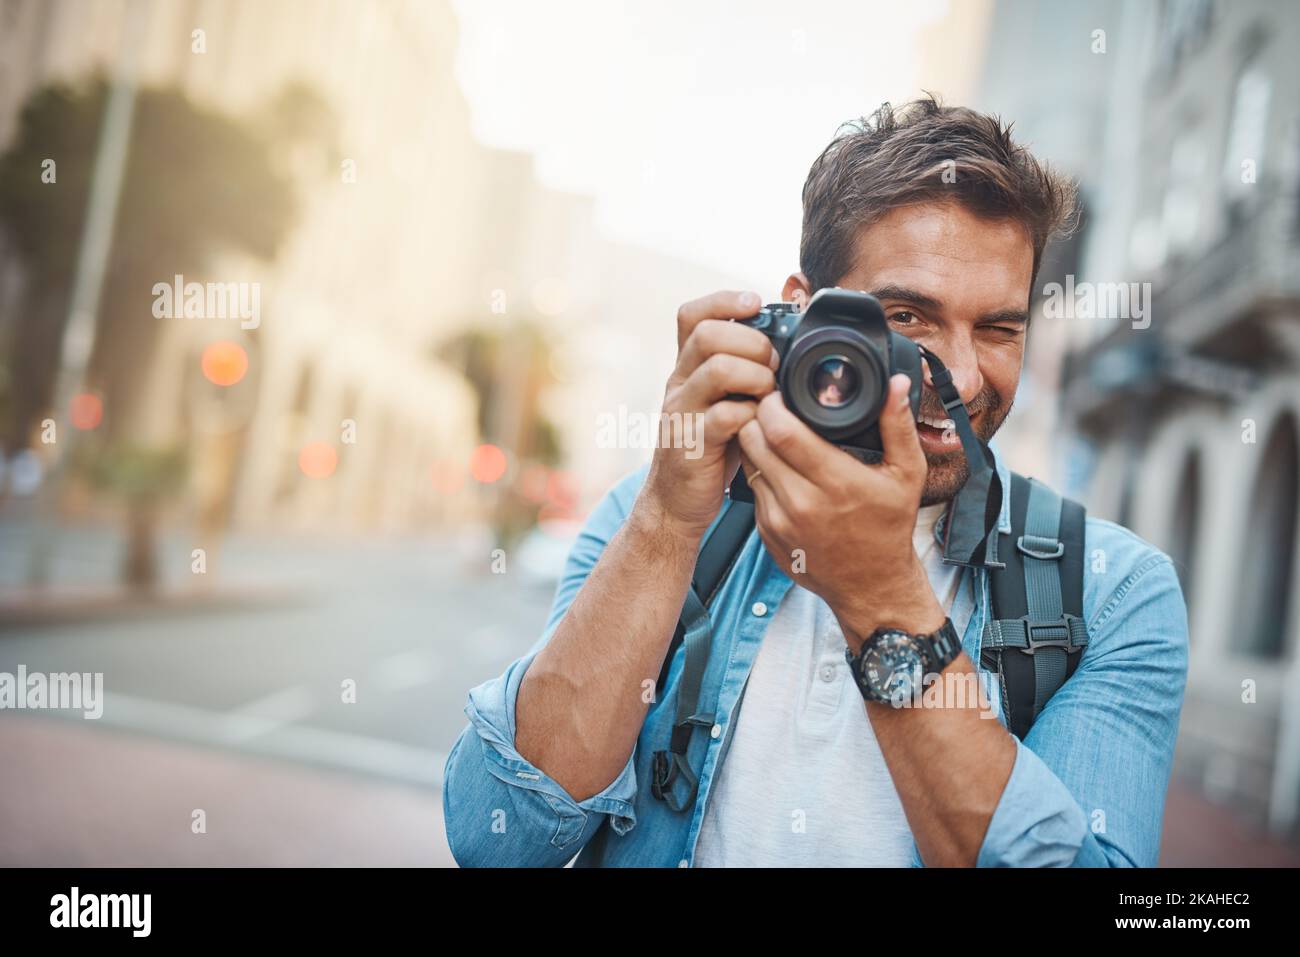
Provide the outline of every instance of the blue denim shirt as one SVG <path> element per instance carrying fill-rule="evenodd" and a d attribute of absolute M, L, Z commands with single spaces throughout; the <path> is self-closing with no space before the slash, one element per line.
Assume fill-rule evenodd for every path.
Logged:
<path fill-rule="evenodd" d="M 575 866 L 690 866 L 713 782 L 731 739 L 743 688 L 771 617 L 791 584 L 753 532 L 710 610 L 714 641 L 700 695 L 700 711 L 715 714 L 721 733 L 696 729 L 687 756 L 700 777 L 695 806 L 677 813 L 649 793 L 651 757 L 670 738 L 683 655 L 677 652 L 661 697 L 651 704 L 636 745 L 623 770 L 603 791 L 579 802 L 515 749 L 515 702 L 524 673 L 561 620 L 606 545 L 629 513 L 647 471 L 644 467 L 616 485 L 593 511 L 571 552 L 546 626 L 538 642 L 500 676 L 471 689 L 465 711 L 469 720 L 445 764 L 443 802 L 446 832 L 452 854 L 461 866 L 562 866 L 578 855 Z M 989 824 L 977 861 L 979 866 L 1153 866 L 1157 863 L 1164 807 L 1187 671 L 1188 639 L 1186 607 L 1170 558 L 1119 525 L 1089 517 L 1085 535 L 1084 617 L 1091 637 L 1075 673 L 1049 701 L 1022 742 L 1017 739 L 1013 770 Z M 963 639 L 963 649 L 980 672 L 980 642 L 990 605 L 987 571 L 966 568 L 958 598 L 972 612 Z M 1007 466 L 997 456 L 1004 491 L 999 530 L 1010 533 Z M 996 682 L 991 682 L 999 719 L 1006 724 Z M 913 866 L 923 865 L 914 844 Z"/>

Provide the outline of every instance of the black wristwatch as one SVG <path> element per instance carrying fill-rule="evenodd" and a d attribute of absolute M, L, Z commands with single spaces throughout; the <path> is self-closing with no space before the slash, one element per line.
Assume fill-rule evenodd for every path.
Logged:
<path fill-rule="evenodd" d="M 846 647 L 845 656 L 852 675 L 864 699 L 868 701 L 891 703 L 910 700 L 925 675 L 939 673 L 961 653 L 961 643 L 950 618 L 932 634 L 916 635 L 894 628 L 879 628 L 867 638 L 858 654 Z"/>

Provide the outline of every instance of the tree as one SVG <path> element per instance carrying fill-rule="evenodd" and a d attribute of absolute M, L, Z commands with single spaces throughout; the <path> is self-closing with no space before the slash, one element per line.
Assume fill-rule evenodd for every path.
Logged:
<path fill-rule="evenodd" d="M 544 324 L 534 319 L 511 322 L 509 326 L 472 327 L 442 344 L 434 353 L 440 360 L 463 371 L 478 399 L 478 431 L 487 440 L 500 445 L 513 455 L 520 469 L 532 463 L 553 468 L 564 458 L 558 431 L 542 410 L 541 397 L 554 380 L 551 370 L 551 348 Z M 514 487 L 500 487 L 495 491 L 492 521 L 498 545 L 512 546 L 537 520 L 538 508 Z"/>
<path fill-rule="evenodd" d="M 198 277 L 209 273 L 220 254 L 241 253 L 267 262 L 275 257 L 297 218 L 298 202 L 287 166 L 294 147 L 306 139 L 333 136 L 329 108 L 304 85 L 291 84 L 259 115 L 240 119 L 196 103 L 175 87 L 144 87 L 138 90 L 113 240 L 104 281 L 86 384 L 104 397 L 105 426 L 94 448 L 114 462 L 126 455 L 166 460 L 170 450 L 141 449 L 131 434 L 130 414 L 155 351 L 158 320 L 152 314 L 153 286 L 180 274 Z M 0 225 L 25 267 L 25 295 L 4 356 L 8 394 L 0 430 L 0 447 L 13 451 L 27 446 L 34 424 L 49 413 L 109 85 L 101 75 L 77 85 L 53 84 L 36 91 L 24 105 L 13 144 L 0 158 Z M 157 476 L 174 486 L 174 469 L 142 471 Z M 136 489 L 129 498 L 136 503 L 148 497 Z"/>

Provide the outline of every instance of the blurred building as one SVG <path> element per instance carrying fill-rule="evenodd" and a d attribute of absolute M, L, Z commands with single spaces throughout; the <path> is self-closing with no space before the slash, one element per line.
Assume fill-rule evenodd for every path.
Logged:
<path fill-rule="evenodd" d="M 451 272 L 465 271 L 464 248 L 443 230 L 427 228 L 437 202 L 442 216 L 466 218 L 457 190 L 411 188 L 412 180 L 444 181 L 474 161 L 464 106 L 453 94 L 454 24 L 440 6 L 387 8 L 347 4 L 172 3 L 146 0 L 142 30 L 125 45 L 135 58 L 141 83 L 181 86 L 194 100 L 238 115 L 265 108 L 287 81 L 304 81 L 317 90 L 335 114 L 339 163 L 354 163 L 355 183 L 311 156 L 294 159 L 302 201 L 302 220 L 276 262 L 227 261 L 199 280 L 256 283 L 261 287 L 261 322 L 251 334 L 236 320 L 158 320 L 152 362 L 138 371 L 130 408 L 113 410 L 128 423 L 132 441 L 150 445 L 189 440 L 197 503 L 225 499 L 235 521 L 392 527 L 439 510 L 428 472 L 434 454 L 466 458 L 475 441 L 473 396 L 459 375 L 430 356 L 430 333 L 444 313 L 424 304 L 447 301 L 446 312 L 469 315 L 468 295 L 430 295 L 441 283 L 430 263 L 444 263 Z M 12 136 L 17 111 L 31 91 L 53 80 L 76 81 L 117 59 L 127 18 L 124 0 L 4 0 L 0 143 Z M 199 350 L 214 338 L 233 338 L 250 353 L 249 379 L 218 400 L 199 375 Z M 327 443 L 338 452 L 338 470 L 328 481 L 308 479 L 298 468 L 299 451 L 312 442 Z M 429 112 L 420 123 L 398 109 L 419 90 Z M 355 422 L 354 443 L 342 441 L 344 420 Z"/>
<path fill-rule="evenodd" d="M 1071 324 L 1053 321 L 1044 315 L 1042 290 L 1079 272 L 1081 255 L 1095 220 L 1088 212 L 1099 201 L 1093 187 L 1102 181 L 1103 152 L 1099 148 L 1116 104 L 1126 102 L 1127 57 L 1133 44 L 1127 38 L 1131 14 L 1119 0 L 1099 0 L 1085 4 L 1045 4 L 1028 0 L 1000 0 L 992 5 L 985 33 L 988 41 L 975 89 L 968 99 L 950 101 L 997 114 L 1013 125 L 1015 140 L 1079 184 L 1081 217 L 1072 236 L 1050 245 L 1044 256 L 1032 298 L 1033 317 L 1027 338 L 1025 362 L 1017 401 L 998 438 L 999 447 L 1014 468 L 1028 474 L 1055 478 L 1057 485 L 1075 494 L 1082 492 L 1067 474 L 1059 474 L 1057 451 L 1061 409 L 1055 399 L 1060 386 L 1060 372 L 1073 330 Z"/>
<path fill-rule="evenodd" d="M 189 437 L 197 500 L 221 503 L 235 525 L 402 529 L 422 521 L 453 521 L 480 513 L 497 493 L 476 486 L 465 468 L 475 444 L 488 438 L 510 453 L 509 483 L 523 465 L 512 456 L 532 417 L 549 415 L 586 500 L 648 455 L 648 450 L 597 447 L 597 417 L 621 404 L 654 413 L 675 351 L 675 304 L 735 282 L 689 264 L 606 240 L 595 232 L 591 200 L 539 185 L 527 154 L 486 148 L 474 140 L 467 106 L 454 77 L 458 25 L 447 2 L 368 3 L 355 0 L 137 0 L 145 8 L 144 29 L 133 44 L 142 83 L 180 86 L 195 100 L 241 116 L 261 110 L 289 82 L 315 89 L 334 114 L 336 156 L 291 155 L 303 202 L 301 221 L 274 264 L 231 259 L 207 279 L 261 284 L 261 327 L 249 334 L 238 324 L 160 320 L 153 361 L 135 372 L 129 410 L 116 409 L 139 442 L 163 443 Z M 26 96 L 49 81 L 79 79 L 116 58 L 129 0 L 0 0 L 0 148 L 10 140 Z M 543 329 L 553 357 L 550 380 L 542 391 L 519 384 L 529 358 L 520 354 L 493 385 L 486 430 L 479 427 L 478 395 L 440 350 L 465 329 L 490 329 L 509 339 L 525 326 Z M 214 395 L 198 371 L 201 349 L 214 338 L 233 338 L 250 352 L 249 400 Z M 15 322 L 21 271 L 0 245 L 0 331 Z M 313 442 L 334 447 L 339 465 L 327 481 L 304 476 L 297 457 Z"/>
<path fill-rule="evenodd" d="M 1096 514 L 1126 525 L 1172 555 L 1188 596 L 1192 643 L 1191 665 L 1175 773 L 1201 784 L 1209 795 L 1293 835 L 1300 806 L 1300 708 L 1287 691 L 1300 676 L 1296 648 L 1300 625 L 1297 499 L 1300 495 L 1300 69 L 1300 11 L 1284 0 L 1239 3 L 1164 0 L 1042 10 L 1020 2 L 997 3 L 984 92 L 1081 182 L 1086 217 L 1075 241 L 1058 250 L 1037 291 L 1034 350 L 1027 362 L 1043 400 L 1032 403 L 1044 469 Z M 1096 294 L 1091 305 L 1077 295 L 1069 315 L 1045 319 L 1044 283 L 1069 280 L 1067 289 Z M 1105 53 L 1095 52 L 1099 29 L 1104 33 Z"/>

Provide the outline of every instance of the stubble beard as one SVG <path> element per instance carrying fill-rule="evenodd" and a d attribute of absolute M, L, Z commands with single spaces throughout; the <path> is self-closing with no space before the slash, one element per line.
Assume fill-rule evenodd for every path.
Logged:
<path fill-rule="evenodd" d="M 926 454 L 928 471 L 920 503 L 922 507 L 950 502 L 966 483 L 971 472 L 962 448 L 951 451 L 937 454 Z M 1015 399 L 1004 403 L 997 393 L 989 389 L 972 404 L 977 408 L 983 407 L 982 419 L 975 429 L 976 434 L 986 443 L 996 434 L 1010 412 Z"/>

